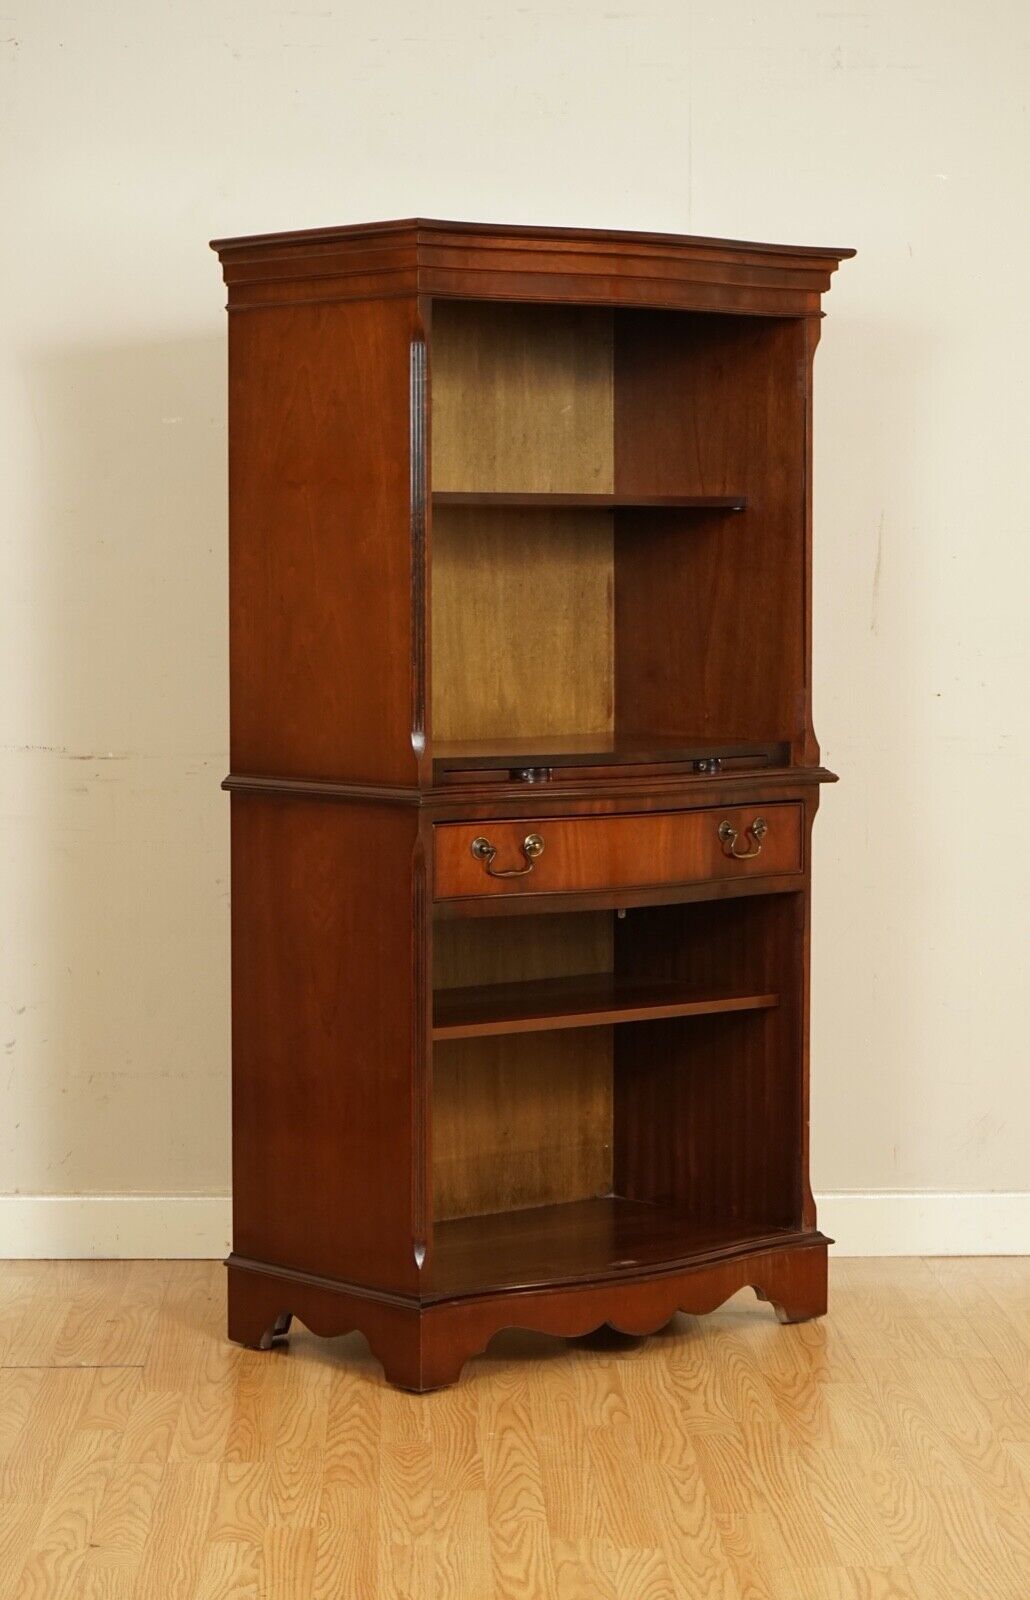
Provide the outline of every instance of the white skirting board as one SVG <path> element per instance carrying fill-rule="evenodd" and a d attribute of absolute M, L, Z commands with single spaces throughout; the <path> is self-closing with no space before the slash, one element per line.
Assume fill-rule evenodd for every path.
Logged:
<path fill-rule="evenodd" d="M 819 1227 L 835 1241 L 834 1254 L 850 1256 L 927 1256 L 1030 1255 L 1030 1192 L 875 1191 L 825 1193 L 816 1197 Z"/>
<path fill-rule="evenodd" d="M 0 1259 L 143 1258 L 192 1259 L 221 1258 L 229 1251 L 230 1231 L 230 1199 L 217 1195 L 9 1195 L 0 1197 Z M 1030 1255 L 1030 1192 L 978 1192 L 895 1191 L 826 1193 L 817 1196 L 820 1229 L 835 1239 L 835 1254 L 851 1256 L 966 1255 Z"/>
<path fill-rule="evenodd" d="M 207 1259 L 227 1255 L 231 1233 L 229 1197 L 222 1195 L 9 1195 L 0 1197 L 0 1259 Z"/>

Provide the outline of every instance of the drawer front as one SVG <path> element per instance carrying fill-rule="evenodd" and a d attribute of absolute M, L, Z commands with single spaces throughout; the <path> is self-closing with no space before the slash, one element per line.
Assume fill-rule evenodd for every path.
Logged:
<path fill-rule="evenodd" d="M 800 872 L 802 868 L 801 806 L 798 802 L 690 811 L 579 818 L 552 817 L 440 824 L 435 827 L 435 898 L 442 899 L 501 895 L 599 891 Z"/>

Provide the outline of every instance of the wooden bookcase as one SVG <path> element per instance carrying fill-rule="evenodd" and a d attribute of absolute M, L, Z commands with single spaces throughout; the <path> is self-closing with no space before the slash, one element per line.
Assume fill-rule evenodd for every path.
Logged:
<path fill-rule="evenodd" d="M 669 236 L 413 221 L 219 241 L 229 310 L 234 1247 L 229 1263 L 229 1335 L 267 1348 L 297 1316 L 320 1335 L 361 1328 L 391 1381 L 419 1391 L 451 1382 L 497 1330 L 513 1324 L 573 1336 L 607 1322 L 633 1333 L 657 1329 L 678 1308 L 704 1312 L 750 1283 L 789 1320 L 825 1310 L 827 1257 L 808 1182 L 809 844 L 823 770 L 811 720 L 811 375 L 825 289 L 846 252 Z"/>

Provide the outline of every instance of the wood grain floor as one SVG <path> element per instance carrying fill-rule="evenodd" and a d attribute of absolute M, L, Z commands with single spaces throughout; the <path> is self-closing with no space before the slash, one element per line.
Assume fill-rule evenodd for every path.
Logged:
<path fill-rule="evenodd" d="M 709 1319 L 682 1318 L 647 1342 L 601 1335 L 572 1345 L 538 1336 L 503 1334 L 457 1388 L 420 1398 L 387 1389 L 360 1336 L 323 1343 L 298 1329 L 288 1351 L 252 1355 L 223 1341 L 223 1271 L 213 1263 L 12 1263 L 0 1266 L 0 1600 L 381 1600 L 550 1600 L 1027 1600 L 1030 1595 L 1030 1260 L 835 1261 L 828 1320 L 782 1329 L 748 1291 Z"/>

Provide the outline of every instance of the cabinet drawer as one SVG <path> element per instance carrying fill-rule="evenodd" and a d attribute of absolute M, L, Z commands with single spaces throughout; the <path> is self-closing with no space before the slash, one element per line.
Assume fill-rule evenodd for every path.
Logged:
<path fill-rule="evenodd" d="M 795 802 L 770 805 L 612 816 L 527 818 L 439 824 L 435 829 L 435 898 L 442 899 L 473 896 L 598 891 L 799 872 L 802 868 L 801 806 Z"/>

